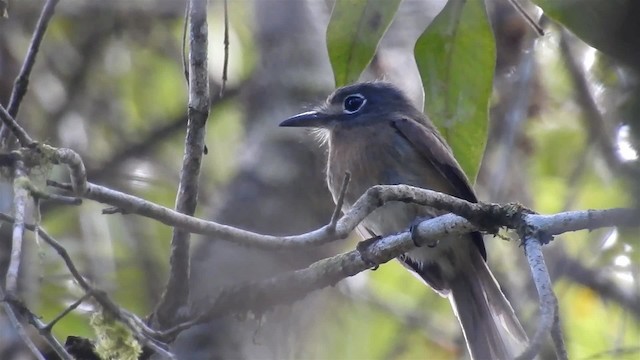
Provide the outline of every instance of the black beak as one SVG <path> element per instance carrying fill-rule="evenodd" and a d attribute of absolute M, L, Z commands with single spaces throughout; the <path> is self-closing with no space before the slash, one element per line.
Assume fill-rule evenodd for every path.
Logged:
<path fill-rule="evenodd" d="M 325 127 L 328 116 L 317 111 L 308 111 L 291 117 L 285 120 L 279 124 L 279 126 L 286 127 L 313 127 L 318 128 Z"/>

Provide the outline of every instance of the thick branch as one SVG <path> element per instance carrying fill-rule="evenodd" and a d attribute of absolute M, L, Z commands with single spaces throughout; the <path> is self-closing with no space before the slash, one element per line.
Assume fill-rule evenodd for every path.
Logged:
<path fill-rule="evenodd" d="M 196 210 L 201 165 L 205 147 L 204 140 L 207 120 L 210 106 L 207 61 L 208 34 L 207 29 L 207 0 L 191 0 L 189 4 L 189 32 L 190 36 L 189 71 L 189 93 L 187 134 L 185 144 L 185 151 L 176 201 L 176 211 L 193 216 Z M 190 267 L 189 263 L 190 233 L 180 228 L 174 228 L 171 245 L 170 268 L 169 279 L 164 293 L 155 313 L 161 326 L 167 326 L 180 316 L 180 309 L 186 307 L 189 297 L 189 275 Z"/>

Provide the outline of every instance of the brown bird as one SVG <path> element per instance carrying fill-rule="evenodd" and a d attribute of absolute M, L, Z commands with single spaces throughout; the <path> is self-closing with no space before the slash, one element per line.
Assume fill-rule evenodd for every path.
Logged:
<path fill-rule="evenodd" d="M 347 211 L 366 190 L 375 185 L 405 184 L 446 193 L 471 202 L 478 202 L 475 193 L 448 145 L 428 118 L 412 104 L 400 90 L 387 82 L 366 82 L 340 88 L 330 95 L 325 104 L 314 110 L 291 117 L 279 125 L 291 127 L 309 127 L 323 129 L 327 138 L 329 150 L 327 170 L 327 181 L 334 200 L 338 198 L 345 173 L 351 173 L 351 180 L 344 199 L 343 211 Z M 438 293 L 448 297 L 461 325 L 470 355 L 474 359 L 513 359 L 525 349 L 528 340 L 510 304 L 503 294 L 485 262 L 486 252 L 481 233 L 476 232 L 463 236 L 453 236 L 413 250 L 399 257 L 399 261 Z M 402 202 L 390 202 L 371 213 L 357 228 L 363 238 L 387 235 L 407 230 L 422 220 L 435 217 L 446 213 L 433 208 Z"/>

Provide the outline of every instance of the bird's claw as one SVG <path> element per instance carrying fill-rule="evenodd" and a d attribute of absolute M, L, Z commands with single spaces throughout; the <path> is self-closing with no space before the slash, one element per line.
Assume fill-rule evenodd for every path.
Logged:
<path fill-rule="evenodd" d="M 423 244 L 422 244 L 418 241 L 419 237 L 417 233 L 417 229 L 419 224 L 419 222 L 416 223 L 411 225 L 409 229 L 411 235 L 411 239 L 414 245 L 415 246 L 419 248 L 425 245 L 430 248 L 434 248 L 438 245 L 439 241 L 437 240 Z"/>
<path fill-rule="evenodd" d="M 356 249 L 359 253 L 362 259 L 369 268 L 373 271 L 378 270 L 379 264 L 374 261 L 367 255 L 369 246 L 370 246 L 377 241 L 383 237 L 379 236 L 376 236 L 371 238 L 361 241 L 356 245 Z"/>

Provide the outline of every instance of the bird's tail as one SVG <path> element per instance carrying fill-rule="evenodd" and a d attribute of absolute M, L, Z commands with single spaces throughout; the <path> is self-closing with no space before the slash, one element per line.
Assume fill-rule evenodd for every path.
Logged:
<path fill-rule="evenodd" d="M 451 290 L 449 298 L 463 330 L 464 335 L 472 360 L 502 360 L 513 359 L 522 353 L 528 343 L 528 339 L 511 306 L 484 261 L 478 253 L 464 269 L 448 282 Z"/>

